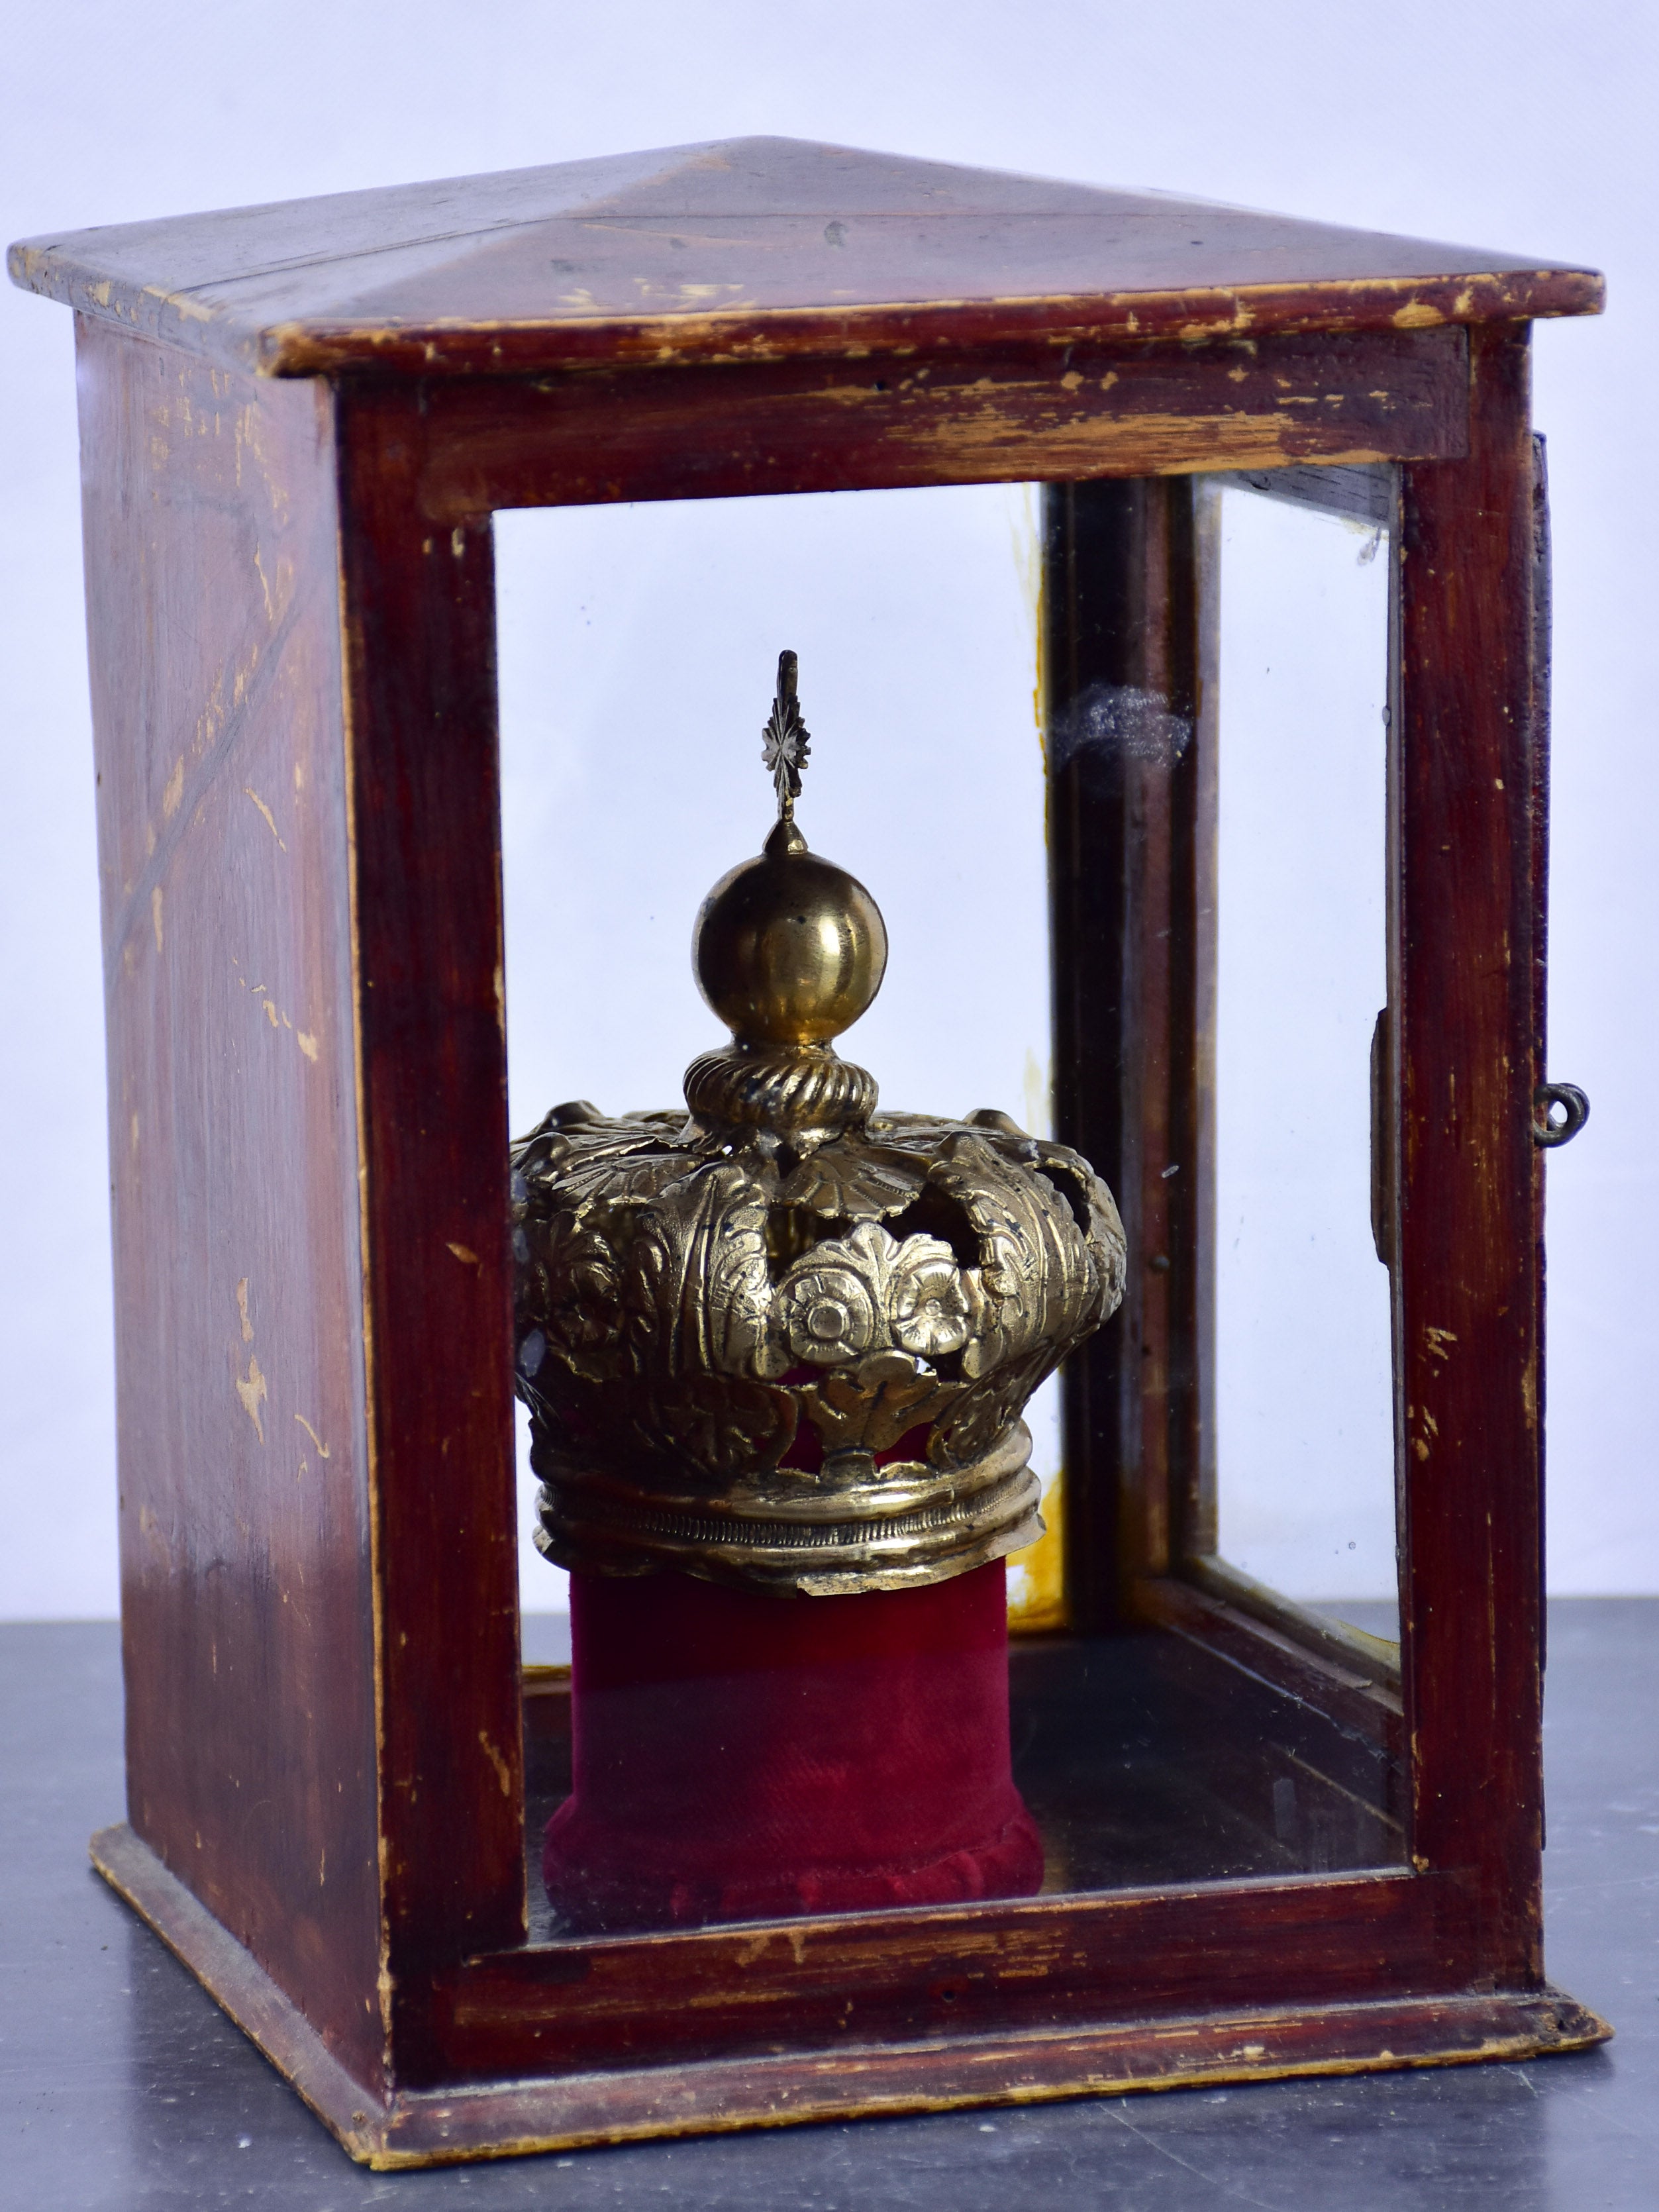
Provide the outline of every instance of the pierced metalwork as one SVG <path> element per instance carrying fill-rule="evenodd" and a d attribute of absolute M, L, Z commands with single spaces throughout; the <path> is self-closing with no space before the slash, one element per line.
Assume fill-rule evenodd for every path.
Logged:
<path fill-rule="evenodd" d="M 1022 1411 L 1033 1391 L 1122 1299 L 1124 1237 L 1110 1192 L 1074 1151 L 1031 1138 L 990 1109 L 959 1121 L 877 1111 L 874 1079 L 837 1057 L 830 1041 L 863 1012 L 879 988 L 887 941 L 874 900 L 848 873 L 811 853 L 788 814 L 806 744 L 794 702 L 795 656 L 783 654 L 773 724 L 780 820 L 762 855 L 723 877 L 700 914 L 693 951 L 703 994 L 734 1031 L 731 1046 L 694 1060 L 684 1080 L 689 1117 L 672 1112 L 607 1118 L 583 1101 L 555 1109 L 513 1152 L 517 1389 L 532 1412 L 532 1463 L 542 1480 L 538 1546 L 560 1565 L 622 1574 L 665 1568 L 787 1593 L 842 1594 L 937 1581 L 1027 1546 L 1042 1532 Z"/>

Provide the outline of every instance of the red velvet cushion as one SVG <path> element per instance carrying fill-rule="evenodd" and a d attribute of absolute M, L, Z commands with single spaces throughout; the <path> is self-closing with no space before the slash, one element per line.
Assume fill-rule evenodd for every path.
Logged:
<path fill-rule="evenodd" d="M 543 1870 L 551 1900 L 574 1926 L 622 1928 L 1033 1893 L 1042 1884 L 1042 1845 L 1010 1778 L 1005 1569 L 998 1561 L 944 1583 L 897 1593 L 789 1599 L 722 1588 L 681 1576 L 572 1577 L 574 1792 L 547 1826 Z"/>

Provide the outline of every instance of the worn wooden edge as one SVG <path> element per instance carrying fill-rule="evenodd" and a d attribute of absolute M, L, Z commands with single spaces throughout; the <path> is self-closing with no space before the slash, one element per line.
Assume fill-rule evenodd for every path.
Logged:
<path fill-rule="evenodd" d="M 241 337 L 238 355 L 264 375 L 307 375 L 370 368 L 422 375 L 557 370 L 600 362 L 679 365 L 977 349 L 1000 343 L 1064 346 L 1091 340 L 1164 338 L 1181 343 L 1283 333 L 1426 328 L 1442 325 L 1556 318 L 1601 312 L 1605 283 L 1596 271 L 1545 270 L 1529 273 L 1265 284 L 1180 291 L 987 301 L 896 301 L 847 310 L 793 307 L 690 317 L 592 319 L 404 329 L 314 322 L 277 325 Z"/>
<path fill-rule="evenodd" d="M 1291 1632 L 1291 1626 L 1260 1617 L 1179 1576 L 1143 1580 L 1135 1586 L 1133 1601 L 1139 1617 L 1189 1639 L 1276 1690 L 1403 1754 L 1403 1698 L 1398 1683 L 1329 1648 L 1322 1648 Z"/>
<path fill-rule="evenodd" d="M 1402 1523 L 1401 1627 L 1413 1771 L 1412 1850 L 1415 1865 L 1467 1869 L 1481 1883 L 1484 1970 L 1507 1986 L 1541 1972 L 1543 1841 L 1540 1185 L 1543 1154 L 1533 1140 L 1534 1087 L 1542 1076 L 1531 954 L 1542 885 L 1534 883 L 1531 732 L 1536 702 L 1533 592 L 1535 535 L 1529 331 L 1488 328 L 1470 338 L 1470 442 L 1467 460 L 1402 469 L 1395 564 L 1399 814 L 1389 864 L 1395 882 L 1390 994 L 1396 1040 L 1395 1440 Z M 1447 1249 L 1446 1224 L 1456 1224 L 1455 1260 Z"/>
<path fill-rule="evenodd" d="M 1248 1617 L 1349 1674 L 1357 1674 L 1398 1697 L 1402 1684 L 1399 1642 L 1376 1637 L 1353 1625 L 1324 1616 L 1264 1585 L 1212 1553 L 1184 1561 L 1182 1572 L 1205 1595 L 1224 1607 Z"/>
<path fill-rule="evenodd" d="M 357 2160 L 372 2160 L 389 2118 L 389 2106 L 353 2076 L 326 2045 L 320 2033 L 246 1948 L 173 1874 L 129 1826 L 122 1822 L 94 1832 L 88 1845 L 93 1867 L 155 1933 Z"/>
<path fill-rule="evenodd" d="M 381 386 L 355 410 L 338 404 L 340 592 L 349 858 L 363 1337 L 368 1372 L 368 1530 L 373 1563 L 384 2009 L 411 1955 L 522 1939 L 526 1930 L 520 1632 L 513 1498 L 511 1273 L 503 1228 L 507 1141 L 493 538 L 487 524 L 434 542 L 411 512 L 407 483 L 419 394 Z M 398 1194 L 417 1188 L 459 1267 L 436 1274 L 416 1253 L 421 1224 Z M 407 1110 L 410 1068 L 422 1068 L 419 1113 Z"/>
<path fill-rule="evenodd" d="M 898 301 L 842 307 L 813 305 L 636 317 L 617 314 L 406 325 L 343 318 L 262 324 L 202 303 L 191 291 L 141 286 L 52 239 L 16 241 L 7 252 L 13 283 L 88 314 L 270 376 L 309 376 L 368 370 L 390 375 L 523 374 L 601 364 L 678 365 L 963 350 L 1006 343 L 1060 347 L 1089 341 L 1162 338 L 1184 343 L 1231 337 L 1429 327 L 1599 313 L 1606 286 L 1600 272 L 1571 267 L 1355 279 L 1280 280 L 1264 284 L 1048 297 Z"/>
<path fill-rule="evenodd" d="M 1075 2031 L 846 2048 L 831 2052 L 635 2069 L 396 2096 L 384 2137 L 368 2162 L 382 2169 L 584 2148 L 647 2138 L 957 2109 L 1057 2101 L 1065 2098 L 1495 2060 L 1510 2062 L 1589 2048 L 1612 2035 L 1607 2024 L 1562 1994 L 1548 1989 L 1523 1995 L 1447 1995 L 1317 2008 L 1237 2011 L 1215 2017 L 1106 2023 Z"/>
<path fill-rule="evenodd" d="M 1491 2060 L 1510 2061 L 1589 2048 L 1612 2036 L 1607 2023 L 1559 1991 L 1435 1994 L 1319 2006 L 1234 2009 L 1215 2016 L 1103 2022 L 1076 2028 L 847 2048 L 832 2051 L 630 2068 L 374 2098 L 347 2072 L 289 1998 L 125 1824 L 91 1838 L 92 1864 L 163 1941 L 356 2160 L 380 2170 L 587 2147 L 624 2141 L 902 2112 L 1056 2100 L 1064 2097 Z"/>

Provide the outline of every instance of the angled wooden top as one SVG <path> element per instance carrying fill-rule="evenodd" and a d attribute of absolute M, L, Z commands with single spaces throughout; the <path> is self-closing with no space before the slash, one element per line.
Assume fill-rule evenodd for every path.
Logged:
<path fill-rule="evenodd" d="M 1597 312 L 1603 289 L 1595 272 L 1520 257 L 1329 226 L 1161 195 L 1122 192 L 779 138 L 750 138 L 79 232 L 13 246 L 8 261 L 15 283 L 127 327 L 264 374 L 535 372 L 585 364 L 757 359 L 1163 337 L 1188 339 L 1315 329 L 1401 328 Z"/>

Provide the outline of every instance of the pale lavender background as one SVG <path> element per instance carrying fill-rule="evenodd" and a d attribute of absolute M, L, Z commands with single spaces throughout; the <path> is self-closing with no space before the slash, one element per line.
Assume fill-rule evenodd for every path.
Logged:
<path fill-rule="evenodd" d="M 11 8 L 4 21 L 9 99 L 0 143 L 0 225 L 8 235 L 749 132 L 786 132 L 1106 183 L 1152 185 L 1308 215 L 1594 262 L 1609 271 L 1613 309 L 1604 321 L 1540 332 L 1537 416 L 1551 436 L 1558 559 L 1553 1069 L 1591 1092 L 1591 1130 L 1552 1167 L 1551 1578 L 1561 1591 L 1659 1590 L 1659 1530 L 1647 1382 L 1658 1323 L 1650 1102 L 1656 1094 L 1651 633 L 1658 592 L 1644 443 L 1659 280 L 1653 236 L 1656 21 L 1648 7 L 1294 1 L 1267 15 L 1199 0 L 1081 6 L 854 0 L 781 7 L 641 0 L 628 10 L 441 0 L 126 7 L 105 0 Z M 7 767 L 0 817 L 0 1617 L 107 1614 L 116 1603 L 101 1018 L 82 611 L 70 324 L 65 312 L 8 290 L 0 296 L 0 645 Z M 963 588 L 936 611 L 975 652 L 1003 638 L 1001 672 L 951 727 L 966 775 L 1015 760 L 1020 563 L 985 519 L 1003 494 L 976 495 L 981 520 L 934 541 L 963 553 Z M 968 1104 L 939 1060 L 937 1089 L 898 1064 L 878 1066 L 897 1103 Z M 533 621 L 537 553 L 520 545 L 507 562 L 507 620 Z M 1295 1041 L 1290 1018 L 1235 1085 L 1267 1081 Z M 871 727 L 833 637 L 846 714 L 821 690 L 830 721 Z M 1018 1024 L 1002 1040 L 1005 1102 L 1022 1111 Z M 730 667 L 737 730 L 754 722 L 751 671 Z M 1283 1579 L 1335 1594 L 1310 1552 Z M 1346 879 L 1361 889 L 1373 848 L 1358 828 Z M 731 726 L 711 687 L 697 741 Z M 1275 1466 L 1259 1454 L 1249 1474 L 1265 1506 Z M 801 586 L 814 605 L 842 589 L 828 571 Z M 533 640 L 503 640 L 511 667 L 533 665 Z M 649 1096 L 672 1084 L 666 1035 Z M 653 847 L 640 872 L 653 882 L 669 864 Z"/>

